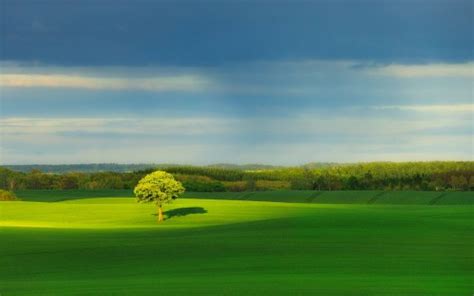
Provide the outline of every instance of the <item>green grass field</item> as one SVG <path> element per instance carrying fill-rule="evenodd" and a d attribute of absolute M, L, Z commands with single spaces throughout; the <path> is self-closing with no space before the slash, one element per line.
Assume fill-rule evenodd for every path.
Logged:
<path fill-rule="evenodd" d="M 317 203 L 318 199 L 338 197 L 311 193 L 297 197 L 305 202 L 286 203 L 227 199 L 245 199 L 245 193 L 239 197 L 223 194 L 224 199 L 180 199 L 165 209 L 168 219 L 157 226 L 154 206 L 149 204 L 137 204 L 133 199 L 125 197 L 111 197 L 111 192 L 88 198 L 79 192 L 68 194 L 38 192 L 27 197 L 26 193 L 21 197 L 37 201 L 0 202 L 0 292 L 2 296 L 21 295 L 308 295 L 472 295 L 474 288 L 474 238 L 474 208 L 470 205 L 391 205 L 380 198 L 386 195 L 374 192 L 369 198 L 354 192 L 348 200 L 374 201 L 371 205 Z M 269 193 L 258 195 L 253 197 L 271 201 Z M 455 198 L 465 203 L 466 195 L 458 194 Z M 285 194 L 279 193 L 279 199 L 284 200 Z M 426 203 L 424 194 L 418 199 Z M 380 200 L 387 204 L 377 204 Z"/>
<path fill-rule="evenodd" d="M 203 199 L 236 200 L 270 201 L 277 202 L 306 203 L 339 204 L 417 204 L 421 205 L 440 204 L 448 204 L 452 205 L 459 204 L 469 204 L 474 205 L 474 192 L 444 192 L 422 191 L 382 191 L 378 190 L 356 191 L 336 191 L 281 190 L 277 191 L 239 192 L 185 192 L 184 198 Z M 78 199 L 102 197 L 133 197 L 133 192 L 130 190 L 22 190 L 16 192 L 17 196 L 26 201 L 34 201 L 51 202 Z"/>

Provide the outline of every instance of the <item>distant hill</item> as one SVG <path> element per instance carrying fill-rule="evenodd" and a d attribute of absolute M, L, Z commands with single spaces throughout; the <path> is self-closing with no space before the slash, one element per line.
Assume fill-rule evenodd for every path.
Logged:
<path fill-rule="evenodd" d="M 219 164 L 215 164 L 209 165 L 207 167 L 217 168 L 226 169 L 230 169 L 251 170 L 263 170 L 281 168 L 284 166 L 279 166 L 260 164 L 244 164 L 240 165 L 234 164 L 228 164 L 223 163 Z"/>
<path fill-rule="evenodd" d="M 308 163 L 302 165 L 286 166 L 282 166 L 263 164 L 242 164 L 220 163 L 208 165 L 202 165 L 198 166 L 168 163 L 162 163 L 156 164 L 152 163 L 144 164 L 129 164 L 107 163 L 75 164 L 59 164 L 55 165 L 47 164 L 15 165 L 0 165 L 0 167 L 6 168 L 18 172 L 30 172 L 33 170 L 38 170 L 44 173 L 59 173 L 57 174 L 72 172 L 94 173 L 99 172 L 118 172 L 116 173 L 143 171 L 144 170 L 175 167 L 216 168 L 221 169 L 249 171 L 272 170 L 291 168 L 320 169 L 335 167 L 341 167 L 367 164 L 387 166 L 402 164 L 416 166 L 433 164 L 434 165 L 450 164 L 456 162 L 445 161 L 435 162 L 379 162 L 357 163 L 314 162 Z"/>
<path fill-rule="evenodd" d="M 141 170 L 153 168 L 159 166 L 155 164 L 128 164 L 100 163 L 98 164 L 71 164 L 49 165 L 38 164 L 30 165 L 3 165 L 1 166 L 10 169 L 14 171 L 25 172 L 29 172 L 33 170 L 39 170 L 45 173 L 55 173 L 78 172 L 102 172 L 106 171 L 111 172 L 128 172 Z"/>
<path fill-rule="evenodd" d="M 45 173 L 55 173 L 78 172 L 126 172 L 139 171 L 154 168 L 161 168 L 173 166 L 181 166 L 174 164 L 127 164 L 105 163 L 96 163 L 94 164 L 66 164 L 52 165 L 44 164 L 22 165 L 0 165 L 2 167 L 21 172 L 29 172 L 33 170 L 38 170 Z M 282 166 L 276 166 L 260 164 L 245 164 L 241 165 L 233 164 L 214 164 L 206 166 L 199 166 L 202 167 L 207 167 L 227 169 L 248 170 L 262 170 L 280 168 Z"/>
<path fill-rule="evenodd" d="M 335 163 L 317 162 L 311 162 L 313 163 L 308 163 L 301 166 L 302 167 L 309 169 L 313 169 L 329 167 L 340 166 L 345 164 L 341 163 Z"/>

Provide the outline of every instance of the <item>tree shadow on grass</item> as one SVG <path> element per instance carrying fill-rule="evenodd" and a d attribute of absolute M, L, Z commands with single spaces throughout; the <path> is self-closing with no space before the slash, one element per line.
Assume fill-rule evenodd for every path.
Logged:
<path fill-rule="evenodd" d="M 178 217 L 185 216 L 193 214 L 203 214 L 207 213 L 207 210 L 201 207 L 189 207 L 185 208 L 180 208 L 169 210 L 164 212 L 165 218 L 170 219 L 174 217 Z"/>

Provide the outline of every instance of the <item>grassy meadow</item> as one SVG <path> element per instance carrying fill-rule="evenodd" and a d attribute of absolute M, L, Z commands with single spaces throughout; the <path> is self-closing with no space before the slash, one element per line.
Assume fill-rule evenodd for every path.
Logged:
<path fill-rule="evenodd" d="M 453 192 L 440 197 L 441 193 L 393 192 L 329 192 L 300 192 L 292 197 L 291 192 L 219 193 L 191 193 L 165 208 L 167 219 L 161 225 L 156 223 L 155 208 L 150 204 L 138 204 L 124 191 L 82 192 L 26 191 L 16 193 L 23 201 L 0 202 L 0 295 L 169 295 L 471 295 L 474 290 L 473 221 L 472 193 Z M 409 196 L 413 202 L 405 202 Z"/>
<path fill-rule="evenodd" d="M 425 191 L 393 191 L 371 190 L 329 191 L 297 190 L 277 190 L 273 191 L 239 192 L 185 192 L 183 197 L 197 199 L 241 200 L 299 203 L 347 204 L 415 204 L 424 205 L 447 204 L 455 205 L 458 204 L 469 204 L 474 205 L 474 192 L 463 191 L 449 191 L 445 192 Z M 19 190 L 15 193 L 24 201 L 32 201 L 49 202 L 64 201 L 74 199 L 78 199 L 102 197 L 133 197 L 133 190 L 115 190 L 111 189 L 103 190 L 82 190 Z"/>

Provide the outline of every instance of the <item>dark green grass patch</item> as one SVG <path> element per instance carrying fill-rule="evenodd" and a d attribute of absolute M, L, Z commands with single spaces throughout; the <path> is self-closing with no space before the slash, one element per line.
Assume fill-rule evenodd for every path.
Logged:
<path fill-rule="evenodd" d="M 428 205 L 433 200 L 444 194 L 444 192 L 424 191 L 392 191 L 390 192 L 386 192 L 382 195 L 378 197 L 374 204 L 413 204 Z"/>
<path fill-rule="evenodd" d="M 438 200 L 437 200 L 435 204 L 442 205 L 452 205 L 457 204 L 462 205 L 473 205 L 474 203 L 474 191 L 470 191 L 472 192 L 448 192 L 444 195 Z"/>
<path fill-rule="evenodd" d="M 29 201 L 52 202 L 70 200 L 98 197 L 134 197 L 132 190 L 116 190 L 112 189 L 90 190 L 84 190 L 78 189 L 80 190 L 21 190 L 15 191 L 16 195 L 22 199 L 20 200 Z"/>
<path fill-rule="evenodd" d="M 277 190 L 275 191 L 241 192 L 186 192 L 183 197 L 187 198 L 206 199 L 229 200 L 249 200 L 283 202 L 337 204 L 433 204 L 445 205 L 464 204 L 474 205 L 474 192 L 446 192 L 424 191 L 373 191 L 369 190 L 363 191 L 319 191 Z M 20 190 L 15 192 L 18 197 L 22 200 L 29 201 L 54 202 L 87 198 L 106 197 L 133 197 L 133 192 L 130 190 Z"/>
<path fill-rule="evenodd" d="M 317 193 L 314 191 L 299 191 L 281 190 L 279 191 L 267 191 L 255 192 L 250 195 L 247 199 L 249 200 L 262 201 L 285 202 L 292 202 L 303 203 L 308 201 L 312 194 Z"/>
<path fill-rule="evenodd" d="M 183 197 L 188 198 L 209 199 L 215 199 L 234 200 L 240 200 L 245 199 L 245 196 L 249 195 L 249 192 L 185 192 L 183 196 Z"/>
<path fill-rule="evenodd" d="M 312 202 L 314 203 L 333 204 L 366 204 L 375 196 L 382 192 L 380 191 L 324 191 L 321 195 L 317 196 Z"/>

